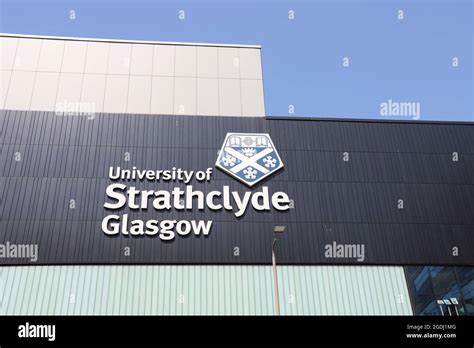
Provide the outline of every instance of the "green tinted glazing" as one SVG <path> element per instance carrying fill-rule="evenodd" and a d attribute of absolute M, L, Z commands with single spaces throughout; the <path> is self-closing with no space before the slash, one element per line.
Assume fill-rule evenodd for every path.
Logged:
<path fill-rule="evenodd" d="M 171 265 L 139 266 L 95 266 L 12 266 L 0 268 L 0 315 L 238 315 L 274 315 L 274 293 L 271 266 L 181 266 Z M 281 313 L 286 315 L 412 315 L 406 283 L 402 267 L 370 266 L 278 266 Z"/>

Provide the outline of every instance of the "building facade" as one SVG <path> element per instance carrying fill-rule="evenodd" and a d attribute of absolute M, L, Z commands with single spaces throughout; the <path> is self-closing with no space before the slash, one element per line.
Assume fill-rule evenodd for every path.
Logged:
<path fill-rule="evenodd" d="M 169 43 L 2 35 L 1 118 L 2 142 L 0 184 L 3 189 L 0 212 L 2 300 L 0 314 L 92 314 L 275 315 L 274 292 L 271 263 L 274 226 L 287 227 L 275 246 L 282 315 L 474 315 L 474 237 L 474 126 L 467 123 L 391 122 L 273 117 L 265 115 L 260 46 Z"/>

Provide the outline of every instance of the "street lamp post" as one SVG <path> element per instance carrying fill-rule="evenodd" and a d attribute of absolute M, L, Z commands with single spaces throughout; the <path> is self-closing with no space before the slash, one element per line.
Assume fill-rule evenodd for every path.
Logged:
<path fill-rule="evenodd" d="M 280 315 L 280 307 L 279 298 L 278 281 L 277 276 L 276 261 L 275 250 L 278 234 L 280 234 L 284 232 L 286 228 L 286 226 L 275 226 L 273 232 L 274 232 L 274 236 L 272 244 L 272 265 L 274 282 L 275 302 L 275 307 L 276 315 Z"/>

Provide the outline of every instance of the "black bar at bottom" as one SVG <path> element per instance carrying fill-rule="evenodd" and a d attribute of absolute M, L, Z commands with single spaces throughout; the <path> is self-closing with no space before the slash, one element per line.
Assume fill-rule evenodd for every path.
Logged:
<path fill-rule="evenodd" d="M 0 320 L 0 343 L 2 348 L 10 345 L 66 344 L 129 344 L 192 343 L 220 343 L 284 343 L 289 344 L 308 343 L 345 344 L 366 343 L 407 344 L 427 344 L 472 345 L 474 341 L 474 317 L 385 317 L 373 316 L 357 317 L 353 316 L 291 317 L 267 317 L 245 316 L 238 317 L 196 316 L 126 316 L 2 316 Z M 30 337 L 41 335 L 44 337 Z"/>

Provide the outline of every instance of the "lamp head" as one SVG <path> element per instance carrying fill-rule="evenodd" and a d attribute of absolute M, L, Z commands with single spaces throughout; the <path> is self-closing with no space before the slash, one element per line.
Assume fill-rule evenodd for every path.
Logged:
<path fill-rule="evenodd" d="M 283 233 L 286 229 L 286 226 L 282 225 L 278 226 L 275 226 L 273 230 L 274 233 L 279 234 Z"/>

